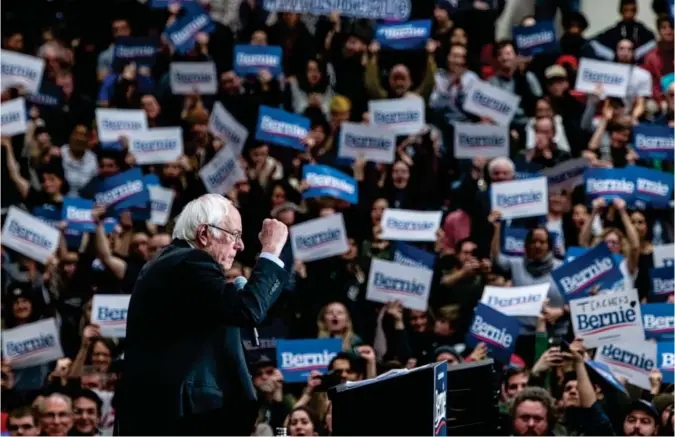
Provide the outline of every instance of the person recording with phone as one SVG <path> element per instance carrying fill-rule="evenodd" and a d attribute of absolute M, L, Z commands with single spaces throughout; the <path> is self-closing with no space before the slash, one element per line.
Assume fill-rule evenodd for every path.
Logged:
<path fill-rule="evenodd" d="M 122 375 L 118 385 L 119 405 L 115 430 L 117 435 L 250 435 L 253 430 L 258 409 L 255 389 L 247 368 L 241 337 L 240 328 L 253 329 L 263 321 L 271 305 L 276 301 L 284 287 L 288 275 L 279 256 L 288 236 L 287 226 L 275 219 L 264 219 L 259 237 L 262 251 L 248 281 L 227 281 L 225 273 L 232 265 L 238 252 L 244 250 L 241 214 L 227 198 L 216 194 L 206 194 L 188 203 L 177 219 L 173 232 L 173 241 L 142 269 L 135 286 L 128 309 L 125 360 Z"/>

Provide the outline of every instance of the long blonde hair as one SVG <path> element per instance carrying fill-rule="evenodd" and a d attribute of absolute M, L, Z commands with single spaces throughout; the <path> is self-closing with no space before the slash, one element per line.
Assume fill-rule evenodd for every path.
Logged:
<path fill-rule="evenodd" d="M 353 326 L 350 313 L 346 306 L 340 302 L 334 301 L 336 302 L 331 302 L 323 306 L 320 311 L 317 318 L 318 338 L 328 338 L 333 337 L 324 319 L 327 309 L 332 305 L 340 305 L 344 308 L 346 316 L 346 326 L 340 336 L 343 340 L 343 350 L 347 351 L 351 349 L 353 340 L 355 335 L 353 330 Z"/>
<path fill-rule="evenodd" d="M 606 236 L 613 233 L 617 235 L 620 239 L 621 253 L 626 259 L 631 255 L 632 249 L 628 240 L 624 233 L 619 229 L 614 227 L 610 227 L 604 229 L 600 235 L 593 241 L 593 246 L 597 245 L 605 240 Z"/>

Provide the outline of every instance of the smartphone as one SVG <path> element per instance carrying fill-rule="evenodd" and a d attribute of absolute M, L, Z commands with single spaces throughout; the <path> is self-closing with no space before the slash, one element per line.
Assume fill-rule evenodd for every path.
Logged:
<path fill-rule="evenodd" d="M 562 342 L 562 339 L 559 337 L 550 337 L 548 340 L 548 344 L 549 348 L 554 347 L 560 347 Z"/>

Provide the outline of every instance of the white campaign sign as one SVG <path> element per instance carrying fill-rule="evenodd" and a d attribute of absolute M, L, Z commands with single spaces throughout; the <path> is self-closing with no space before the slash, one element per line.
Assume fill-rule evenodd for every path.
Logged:
<path fill-rule="evenodd" d="M 491 158 L 503 156 L 509 156 L 509 136 L 508 127 L 489 124 L 463 123 L 456 122 L 454 125 L 454 144 L 455 158 L 472 158 L 476 157 Z"/>
<path fill-rule="evenodd" d="M 366 299 L 370 301 L 384 303 L 399 300 L 404 308 L 420 311 L 426 311 L 428 307 L 428 301 L 433 272 L 425 268 L 407 266 L 397 263 L 373 258 L 372 262 L 368 282 Z"/>
<path fill-rule="evenodd" d="M 569 302 L 573 328 L 575 335 L 584 339 L 584 345 L 589 348 L 593 348 L 608 344 L 629 344 L 630 342 L 641 341 L 645 339 L 645 335 L 640 307 L 640 302 L 636 290 L 624 290 L 601 294 L 594 296 L 575 299 Z"/>
<path fill-rule="evenodd" d="M 2 103 L 0 106 L 1 120 L 1 126 L 0 131 L 3 136 L 12 136 L 25 133 L 27 126 L 27 117 L 25 99 L 23 98 L 18 98 Z"/>
<path fill-rule="evenodd" d="M 126 334 L 126 325 L 128 308 L 131 295 L 116 295 L 94 294 L 92 302 L 91 319 L 91 323 L 99 325 L 102 338 L 124 338 Z"/>
<path fill-rule="evenodd" d="M 44 71 L 45 63 L 43 59 L 7 50 L 0 50 L 1 81 L 3 90 L 9 88 L 22 85 L 28 94 L 35 94 L 39 91 L 42 81 Z"/>
<path fill-rule="evenodd" d="M 215 102 L 209 121 L 208 129 L 211 133 L 225 141 L 227 147 L 231 148 L 238 154 L 240 154 L 245 144 L 249 134 L 248 130 L 233 117 L 224 107 L 220 102 Z"/>
<path fill-rule="evenodd" d="M 244 171 L 241 168 L 238 161 L 238 157 L 231 148 L 225 146 L 200 170 L 199 174 L 208 192 L 224 195 L 231 190 L 235 183 L 246 178 Z"/>
<path fill-rule="evenodd" d="M 13 368 L 18 369 L 37 366 L 43 364 L 49 363 L 63 357 L 64 355 L 61 345 L 58 329 L 54 318 L 48 318 L 7 330 L 3 330 L 2 341 L 2 350 L 3 358 L 9 360 Z"/>
<path fill-rule="evenodd" d="M 589 94 L 597 92 L 598 84 L 602 84 L 602 95 L 622 98 L 626 96 L 627 90 L 631 75 L 631 65 L 581 58 L 576 80 L 575 89 Z"/>
<path fill-rule="evenodd" d="M 175 162 L 183 153 L 183 143 L 182 128 L 178 127 L 166 127 L 164 128 L 155 128 L 143 131 L 136 132 L 129 134 L 129 152 L 135 157 L 137 165 L 160 164 Z"/>
<path fill-rule="evenodd" d="M 502 182 L 495 183 L 491 185 L 490 192 L 491 208 L 501 212 L 504 219 L 538 216 L 545 216 L 548 212 L 548 197 L 547 178 L 543 177 L 533 178 Z"/>
<path fill-rule="evenodd" d="M 650 390 L 649 375 L 650 371 L 657 366 L 657 345 L 653 342 L 644 340 L 640 341 L 633 341 L 629 343 L 615 343 L 601 346 L 596 351 L 595 360 L 607 364 L 615 375 L 626 377 L 631 384 L 646 390 Z"/>
<path fill-rule="evenodd" d="M 59 230 L 26 212 L 14 206 L 10 206 L 8 213 L 5 219 L 2 234 L 2 245 L 45 265 L 47 259 L 54 254 L 58 247 L 60 240 L 60 234 Z"/>
<path fill-rule="evenodd" d="M 308 262 L 322 259 L 346 253 L 349 249 L 343 216 L 340 212 L 326 217 L 314 219 L 309 221 L 294 225 L 290 229 L 291 241 L 293 254 L 295 259 Z"/>
<path fill-rule="evenodd" d="M 343 122 L 340 127 L 339 148 L 338 157 L 355 159 L 361 156 L 367 161 L 389 164 L 393 163 L 396 147 L 396 134 L 388 128 L 372 126 L 362 124 L 347 122 Z"/>
<path fill-rule="evenodd" d="M 398 209 L 386 208 L 382 216 L 381 221 L 382 235 L 379 237 L 385 240 L 420 241 L 427 241 L 431 242 L 436 241 L 436 233 L 439 228 L 442 215 L 442 211 L 422 211 Z"/>
<path fill-rule="evenodd" d="M 136 132 L 148 130 L 146 113 L 142 110 L 128 109 L 116 109 L 96 108 L 96 117 L 98 137 L 100 142 L 114 142 L 119 140 L 119 137 L 124 135 L 128 136 Z"/>
<path fill-rule="evenodd" d="M 414 135 L 419 133 L 426 124 L 425 119 L 424 100 L 418 96 L 411 96 L 397 99 L 373 100 L 369 101 L 370 124 L 373 126 L 385 127 L 397 135 Z"/>
<path fill-rule="evenodd" d="M 549 283 L 529 286 L 513 287 L 507 287 L 485 286 L 481 301 L 484 304 L 509 316 L 537 317 L 540 313 L 550 287 Z"/>
<path fill-rule="evenodd" d="M 671 244 L 661 245 L 657 245 L 653 246 L 653 252 L 654 268 L 670 266 L 673 267 L 673 260 L 675 257 L 675 244 Z"/>
<path fill-rule="evenodd" d="M 149 185 L 147 187 L 149 194 L 151 205 L 151 211 L 150 222 L 157 225 L 162 226 L 166 225 L 170 215 L 175 194 L 174 190 L 155 185 Z"/>
<path fill-rule="evenodd" d="M 496 123 L 503 126 L 509 126 L 519 106 L 521 98 L 515 94 L 509 92 L 483 81 L 475 80 L 468 91 L 463 106 L 463 110 L 480 117 L 489 117 Z"/>
<path fill-rule="evenodd" d="M 540 171 L 540 175 L 545 176 L 549 179 L 548 188 L 550 192 L 555 192 L 559 193 L 563 191 L 571 193 L 576 186 L 584 184 L 584 169 L 589 166 L 589 162 L 587 158 L 582 157 L 565 161 L 551 168 L 546 168 Z"/>
<path fill-rule="evenodd" d="M 218 86 L 216 68 L 214 62 L 172 62 L 170 65 L 170 84 L 172 93 L 179 95 L 187 95 L 196 93 L 205 95 L 212 94 L 216 94 Z"/>

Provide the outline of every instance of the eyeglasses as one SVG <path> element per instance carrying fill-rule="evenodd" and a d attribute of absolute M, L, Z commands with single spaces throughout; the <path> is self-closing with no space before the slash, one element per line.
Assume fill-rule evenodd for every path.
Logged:
<path fill-rule="evenodd" d="M 234 239 L 235 244 L 242 241 L 242 233 L 240 232 L 233 232 L 219 227 L 214 225 L 208 224 L 206 225 L 208 226 L 223 232 L 227 234 Z"/>

